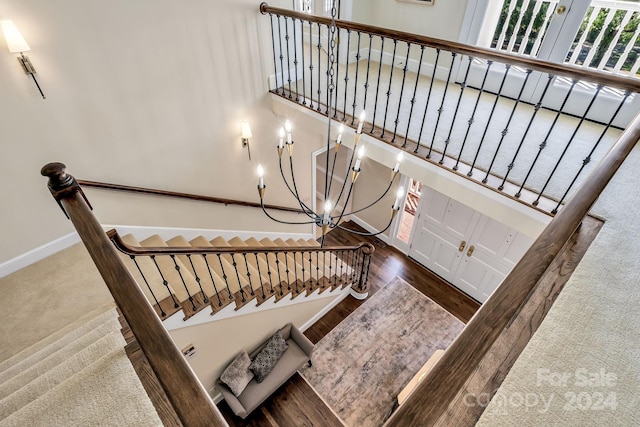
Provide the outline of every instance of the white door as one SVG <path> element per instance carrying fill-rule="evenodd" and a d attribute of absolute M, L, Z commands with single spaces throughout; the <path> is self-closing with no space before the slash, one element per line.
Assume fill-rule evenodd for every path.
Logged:
<path fill-rule="evenodd" d="M 428 187 L 424 187 L 412 236 L 408 255 L 476 300 L 484 302 L 497 287 L 520 259 L 533 242 L 533 239 L 479 212 Z"/>
<path fill-rule="evenodd" d="M 633 63 L 640 27 L 635 16 L 640 8 L 636 3 L 605 0 L 493 0 L 479 0 L 468 12 L 470 25 L 473 29 L 462 41 L 468 43 L 552 62 L 573 64 L 614 73 L 629 73 L 634 76 L 640 66 L 640 59 Z M 485 86 L 486 91 L 498 92 L 502 86 L 501 94 L 535 104 L 541 101 L 543 106 L 556 109 L 561 106 L 571 86 L 571 80 L 564 78 L 555 78 L 550 83 L 547 74 L 533 72 L 529 74 L 518 67 L 511 67 L 503 83 L 505 72 L 504 64 L 495 63 L 489 70 Z M 587 107 L 596 92 L 596 86 L 580 83 L 574 87 L 563 111 L 582 117 L 586 112 L 589 119 L 606 123 L 623 100 L 623 94 L 618 91 L 606 89 L 600 92 L 594 105 L 587 111 Z M 640 103 L 637 96 L 630 96 L 616 117 L 614 124 L 624 128 L 637 113 Z M 487 62 L 475 60 L 469 73 L 468 84 L 480 88 L 487 68 Z M 467 66 L 460 67 L 458 80 L 462 79 Z M 549 87 L 545 95 L 544 90 L 548 83 Z M 628 32 L 634 36 L 627 37 Z"/>
<path fill-rule="evenodd" d="M 451 281 L 462 257 L 468 239 L 478 219 L 478 213 L 471 208 L 427 187 L 424 187 L 412 233 L 409 256 L 422 264 L 446 280 Z"/>

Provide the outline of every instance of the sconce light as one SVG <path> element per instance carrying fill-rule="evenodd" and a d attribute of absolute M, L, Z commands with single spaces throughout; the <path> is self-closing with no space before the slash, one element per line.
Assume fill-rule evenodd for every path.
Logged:
<path fill-rule="evenodd" d="M 15 25 L 12 20 L 2 20 L 0 22 L 5 39 L 10 52 L 20 54 L 17 59 L 23 68 L 26 74 L 31 76 L 44 100 L 46 98 L 35 76 L 36 71 L 27 56 L 25 56 L 23 52 L 30 51 L 31 49 Z"/>
<path fill-rule="evenodd" d="M 249 160 L 251 160 L 250 149 L 249 140 L 252 136 L 252 132 L 249 123 L 245 119 L 242 123 L 242 128 L 241 137 L 242 145 L 243 147 L 247 147 L 248 150 Z"/>

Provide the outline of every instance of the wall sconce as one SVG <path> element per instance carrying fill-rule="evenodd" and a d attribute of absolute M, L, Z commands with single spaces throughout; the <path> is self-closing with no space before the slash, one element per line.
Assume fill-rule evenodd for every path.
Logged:
<path fill-rule="evenodd" d="M 35 76 L 36 71 L 27 56 L 25 56 L 23 52 L 30 51 L 31 49 L 15 25 L 12 20 L 2 20 L 0 23 L 10 53 L 20 53 L 17 59 L 23 68 L 26 74 L 31 76 L 44 100 L 46 98 Z"/>
<path fill-rule="evenodd" d="M 247 147 L 248 150 L 249 160 L 251 160 L 250 150 L 249 139 L 252 138 L 252 132 L 249 123 L 245 119 L 242 123 L 241 139 L 243 147 Z"/>

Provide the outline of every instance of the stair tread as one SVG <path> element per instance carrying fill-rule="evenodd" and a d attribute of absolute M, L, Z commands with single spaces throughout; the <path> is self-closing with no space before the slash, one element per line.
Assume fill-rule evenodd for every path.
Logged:
<path fill-rule="evenodd" d="M 207 263 L 201 255 L 193 255 L 189 257 L 185 255 L 179 255 L 178 257 L 194 276 L 200 279 L 200 284 L 202 285 L 202 289 L 208 297 L 210 297 L 216 294 L 216 288 L 214 287 L 214 283 L 222 285 L 223 280 L 216 272 L 211 270 L 207 267 Z M 166 242 L 171 246 L 184 247 L 189 247 L 193 246 L 182 236 L 177 236 Z M 210 279 L 213 277 L 214 282 Z"/>
<path fill-rule="evenodd" d="M 118 348 L 124 347 L 125 341 L 121 333 L 116 328 L 96 341 L 82 348 L 77 352 L 69 356 L 52 368 L 38 369 L 38 365 L 33 366 L 29 371 L 13 378 L 10 382 L 3 384 L 1 388 L 7 389 L 10 393 L 0 401 L 0 419 L 5 418 L 64 381 L 76 373 L 87 367 L 103 356 Z"/>
<path fill-rule="evenodd" d="M 54 345 L 55 351 L 51 352 L 45 351 L 39 352 L 5 370 L 0 376 L 0 398 L 6 397 L 8 393 L 11 393 L 11 386 L 4 387 L 5 384 L 9 384 L 12 379 L 20 375 L 24 382 L 29 377 L 34 378 L 41 372 L 45 371 L 54 367 L 76 352 L 100 339 L 105 334 L 112 330 L 119 328 L 119 322 L 116 315 L 107 319 L 102 323 L 97 325 L 92 329 L 85 331 L 85 333 L 77 336 L 73 340 L 58 348 Z"/>
<path fill-rule="evenodd" d="M 216 274 L 222 279 L 221 286 L 217 286 L 219 291 L 233 294 L 238 291 L 240 288 L 248 285 L 246 278 L 242 277 L 238 278 L 232 265 L 229 261 L 227 257 L 219 256 L 212 254 L 207 257 L 208 259 L 209 265 Z M 192 246 L 199 247 L 210 247 L 215 246 L 203 236 L 199 236 L 189 241 Z M 224 278 L 225 274 L 227 278 L 226 282 Z M 222 246 L 227 246 L 226 244 Z"/>

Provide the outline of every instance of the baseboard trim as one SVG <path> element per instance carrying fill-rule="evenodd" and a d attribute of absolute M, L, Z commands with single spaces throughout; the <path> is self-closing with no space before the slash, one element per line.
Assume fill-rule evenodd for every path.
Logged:
<path fill-rule="evenodd" d="M 80 242 L 79 235 L 75 231 L 43 245 L 29 251 L 5 262 L 0 265 L 0 278 L 4 277 L 12 273 L 28 266 L 32 264 Z"/>

